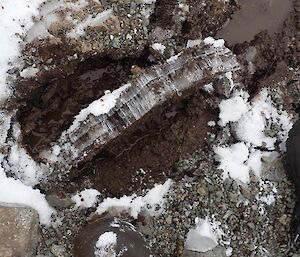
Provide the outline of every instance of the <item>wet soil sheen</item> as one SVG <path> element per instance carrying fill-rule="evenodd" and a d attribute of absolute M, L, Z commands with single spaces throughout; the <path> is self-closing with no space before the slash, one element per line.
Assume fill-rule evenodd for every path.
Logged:
<path fill-rule="evenodd" d="M 288 17 L 289 13 L 293 10 L 293 5 L 292 0 L 250 0 L 239 0 L 240 10 L 234 13 L 231 20 L 217 33 L 217 37 L 225 39 L 229 45 L 233 45 L 238 43 L 242 43 L 246 41 L 251 41 L 255 35 L 262 31 L 267 31 L 271 35 L 279 31 L 282 27 L 284 20 Z"/>

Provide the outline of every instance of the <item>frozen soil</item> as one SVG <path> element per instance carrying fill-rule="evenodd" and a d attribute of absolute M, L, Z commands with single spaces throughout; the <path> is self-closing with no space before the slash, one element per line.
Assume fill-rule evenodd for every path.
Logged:
<path fill-rule="evenodd" d="M 290 256 L 297 257 L 297 251 L 291 247 L 290 224 L 295 201 L 293 186 L 285 174 L 284 154 L 264 160 L 264 171 L 260 182 L 254 177 L 249 185 L 240 184 L 230 179 L 223 181 L 218 165 L 214 160 L 213 146 L 222 143 L 227 143 L 236 141 L 230 127 L 207 126 L 209 121 L 218 121 L 218 104 L 225 96 L 217 92 L 211 94 L 203 91 L 199 91 L 179 103 L 173 104 L 158 112 L 128 137 L 120 138 L 99 153 L 92 159 L 74 168 L 64 182 L 38 186 L 48 195 L 56 194 L 60 200 L 69 203 L 70 194 L 88 187 L 97 188 L 101 193 L 100 200 L 109 196 L 118 197 L 124 194 L 139 193 L 157 183 L 172 177 L 174 183 L 168 197 L 168 202 L 165 213 L 159 217 L 145 217 L 141 215 L 137 220 L 124 217 L 134 224 L 145 237 L 157 256 L 188 256 L 184 252 L 184 242 L 188 230 L 193 227 L 195 218 L 209 216 L 220 222 L 221 236 L 221 247 L 228 251 L 232 248 L 232 256 Z M 49 56 L 49 42 L 42 42 L 43 54 L 30 56 L 28 48 L 25 62 L 36 62 L 41 65 L 57 67 L 46 75 L 40 74 L 36 80 L 22 81 L 14 99 L 8 106 L 20 105 L 18 117 L 22 127 L 23 143 L 35 159 L 38 152 L 48 147 L 72 121 L 72 117 L 93 100 L 103 95 L 105 90 L 117 88 L 137 71 L 131 69 L 132 64 L 138 66 L 138 70 L 167 58 L 175 51 L 179 51 L 185 46 L 187 39 L 195 39 L 204 36 L 215 35 L 232 13 L 238 9 L 238 4 L 233 1 L 181 1 L 180 9 L 177 1 L 157 0 L 155 5 L 151 6 L 151 16 L 148 23 L 141 25 L 141 33 L 130 42 L 126 35 L 120 35 L 120 40 L 112 42 L 105 37 L 106 30 L 101 34 L 107 43 L 96 54 L 91 50 L 84 53 L 82 62 L 78 57 L 72 64 L 69 71 L 55 79 L 59 69 L 66 66 L 66 62 L 55 62 L 62 56 Z M 272 93 L 273 100 L 296 118 L 299 110 L 299 73 L 296 69 L 299 65 L 299 4 L 294 0 L 294 9 L 286 19 L 284 25 L 271 36 L 263 31 L 250 41 L 230 46 L 248 72 L 243 78 L 247 89 L 253 98 L 261 88 L 267 87 Z M 91 208 L 84 210 L 73 209 L 71 204 L 58 208 L 58 214 L 51 227 L 42 227 L 39 256 L 56 257 L 72 257 L 73 241 L 96 209 Z M 136 7 L 122 1 L 122 9 L 114 2 L 115 15 L 121 19 L 128 10 L 134 16 L 140 12 L 140 6 Z M 166 46 L 165 55 L 160 55 L 148 49 L 153 42 L 160 42 Z M 270 204 L 262 202 L 257 196 L 268 196 L 275 185 L 277 190 L 275 202 Z M 21 87 L 28 84 L 32 87 L 29 92 L 22 92 Z M 68 56 L 73 56 L 76 43 L 71 42 L 74 46 Z M 94 39 L 84 38 L 87 44 Z M 125 44 L 112 45 L 123 40 Z M 48 126 L 55 128 L 49 132 Z M 117 48 L 116 55 L 111 54 Z M 184 7 L 189 5 L 189 11 Z"/>

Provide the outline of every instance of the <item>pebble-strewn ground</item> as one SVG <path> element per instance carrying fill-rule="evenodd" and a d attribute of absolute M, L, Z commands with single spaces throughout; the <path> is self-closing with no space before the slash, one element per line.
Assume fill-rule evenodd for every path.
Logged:
<path fill-rule="evenodd" d="M 96 208 L 75 209 L 70 195 L 85 188 L 97 188 L 101 194 L 99 201 L 107 197 L 119 197 L 124 194 L 143 193 L 157 182 L 164 182 L 168 177 L 174 181 L 167 198 L 165 212 L 159 217 L 140 216 L 135 220 L 125 216 L 143 234 L 157 256 L 166 257 L 194 256 L 199 257 L 227 256 L 240 257 L 300 257 L 300 252 L 291 246 L 290 227 L 295 198 L 293 185 L 286 175 L 284 154 L 277 146 L 278 155 L 263 159 L 261 179 L 251 175 L 251 183 L 245 185 L 229 178 L 224 181 L 215 159 L 214 146 L 238 142 L 232 125 L 218 126 L 219 102 L 229 96 L 223 89 L 221 80 L 219 89 L 212 93 L 202 90 L 173 106 L 163 113 L 167 118 L 153 117 L 133 135 L 123 139 L 122 144 L 129 146 L 124 150 L 116 145 L 99 153 L 92 159 L 73 168 L 67 178 L 36 186 L 47 195 L 48 202 L 57 209 L 57 213 L 50 227 L 42 227 L 38 252 L 38 257 L 72 257 L 73 240 L 93 214 Z M 99 10 L 111 10 L 115 14 L 101 29 L 89 28 L 83 38 L 66 38 L 65 33 L 71 29 L 62 21 L 62 31 L 53 26 L 51 38 L 29 42 L 26 46 L 19 67 L 11 72 L 11 77 L 19 82 L 14 97 L 8 104 L 8 108 L 18 109 L 17 118 L 21 125 L 24 146 L 37 161 L 39 152 L 47 148 L 71 123 L 74 115 L 94 100 L 102 96 L 106 90 L 114 90 L 147 67 L 164 61 L 185 48 L 188 41 L 218 35 L 224 24 L 240 7 L 237 1 L 205 0 L 171 0 L 135 1 L 89 1 L 89 5 L 71 14 L 75 17 L 83 17 L 89 7 L 93 16 Z M 290 1 L 291 11 L 277 31 L 270 36 L 265 30 L 248 42 L 228 46 L 241 63 L 242 70 L 239 86 L 248 93 L 251 101 L 263 88 L 267 88 L 276 107 L 287 111 L 293 122 L 297 119 L 300 108 L 299 55 L 300 3 L 296 1 Z M 209 253 L 194 253 L 183 250 L 187 232 L 194 226 L 196 217 L 201 218 L 209 217 L 219 228 L 219 246 Z M 22 78 L 18 75 L 22 69 L 32 66 L 40 70 L 31 78 Z M 266 131 L 269 136 L 276 136 L 281 129 L 275 126 Z M 164 46 L 162 53 L 153 47 L 154 42 Z M 271 1 L 264 0 L 266 8 L 271 8 Z M 211 121 L 215 121 L 212 126 L 207 125 Z"/>

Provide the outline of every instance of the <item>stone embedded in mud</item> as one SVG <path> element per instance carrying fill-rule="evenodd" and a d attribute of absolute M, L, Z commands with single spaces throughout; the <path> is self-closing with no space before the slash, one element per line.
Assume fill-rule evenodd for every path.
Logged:
<path fill-rule="evenodd" d="M 53 207 L 59 209 L 64 209 L 70 207 L 73 203 L 73 202 L 69 195 L 62 191 L 56 191 L 47 195 L 46 198 L 49 204 Z"/>
<path fill-rule="evenodd" d="M 39 238 L 39 218 L 37 212 L 33 209 L 28 207 L 16 206 L 10 206 L 6 205 L 4 206 L 0 206 L 0 256 L 11 257 L 21 256 L 24 257 L 35 257 Z"/>
<path fill-rule="evenodd" d="M 148 248 L 142 236 L 138 233 L 133 225 L 125 221 L 118 218 L 101 218 L 88 224 L 74 241 L 74 249 L 73 251 L 74 257 L 106 257 L 110 256 L 131 257 L 147 257 L 151 256 L 151 252 Z M 103 243 L 103 241 L 111 242 L 106 247 Z"/>
<path fill-rule="evenodd" d="M 230 71 L 230 78 L 232 83 L 238 79 L 240 67 L 234 55 L 228 49 L 223 46 L 218 47 L 202 44 L 202 45 L 187 49 L 175 57 L 160 65 L 156 65 L 144 70 L 142 73 L 134 78 L 125 85 L 114 91 L 108 93 L 104 96 L 90 104 L 87 108 L 82 110 L 75 118 L 72 125 L 66 131 L 65 130 L 50 151 L 41 153 L 41 158 L 55 166 L 54 170 L 58 170 L 62 174 L 68 170 L 70 166 L 76 165 L 84 159 L 89 158 L 96 154 L 101 148 L 112 140 L 133 128 L 144 116 L 149 115 L 152 109 L 159 108 L 180 101 L 200 89 L 204 85 L 219 79 Z"/>

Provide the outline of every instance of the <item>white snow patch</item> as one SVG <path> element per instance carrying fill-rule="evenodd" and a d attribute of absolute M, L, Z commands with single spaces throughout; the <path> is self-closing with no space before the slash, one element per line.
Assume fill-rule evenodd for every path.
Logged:
<path fill-rule="evenodd" d="M 236 92 L 230 99 L 224 100 L 220 103 L 219 125 L 224 126 L 229 123 L 238 138 L 241 142 L 228 146 L 221 146 L 215 147 L 216 158 L 220 163 L 219 168 L 224 170 L 223 177 L 225 179 L 229 177 L 236 180 L 246 183 L 250 182 L 249 172 L 251 171 L 258 177 L 260 177 L 262 168 L 262 157 L 269 156 L 272 152 L 257 150 L 254 147 L 263 147 L 274 151 L 276 142 L 280 143 L 279 146 L 279 151 L 284 151 L 288 133 L 292 126 L 290 118 L 286 112 L 276 108 L 269 95 L 267 90 L 263 89 L 251 103 L 247 101 L 248 97 L 244 92 Z M 277 135 L 273 137 L 266 135 L 266 129 L 272 129 L 277 131 Z M 271 197 L 265 201 L 271 202 Z"/>
<path fill-rule="evenodd" d="M 92 189 L 84 189 L 83 191 L 79 192 L 72 197 L 72 199 L 75 203 L 75 208 L 88 208 L 93 207 L 96 205 L 98 198 L 99 195 L 100 197 L 100 193 L 98 190 L 94 189 L 90 188 Z"/>
<path fill-rule="evenodd" d="M 151 45 L 151 48 L 156 51 L 160 53 L 160 54 L 164 54 L 164 52 L 166 48 L 163 44 L 159 43 L 155 43 Z"/>
<path fill-rule="evenodd" d="M 123 197 L 119 198 L 107 198 L 102 201 L 99 205 L 96 212 L 99 214 L 101 214 L 107 211 L 112 212 L 119 212 L 117 213 L 126 212 L 134 218 L 138 217 L 139 213 L 143 212 L 144 213 L 151 216 L 155 216 L 159 215 L 163 212 L 165 201 L 164 197 L 169 190 L 172 184 L 172 180 L 168 179 L 164 184 L 156 184 L 153 188 L 149 190 L 145 196 L 138 196 L 135 194 L 128 196 L 124 195 Z"/>
<path fill-rule="evenodd" d="M 171 63 L 177 60 L 178 58 L 181 54 L 180 52 L 179 54 L 171 56 L 171 57 L 166 60 L 167 63 Z"/>
<path fill-rule="evenodd" d="M 4 0 L 0 0 L 0 25 L 1 23 L 0 30 L 0 95 L 0 101 L 4 100 L 10 95 L 10 91 L 8 86 L 6 82 L 7 75 L 7 71 L 12 67 L 11 63 L 12 64 L 20 54 L 22 41 L 19 35 L 24 35 L 33 24 L 32 17 L 38 14 L 38 9 L 39 5 L 44 1 L 40 0 L 10 0 L 8 1 Z"/>
<path fill-rule="evenodd" d="M 216 160 L 220 162 L 218 168 L 223 170 L 223 179 L 231 178 L 246 184 L 250 182 L 250 172 L 251 170 L 257 177 L 261 177 L 262 166 L 262 157 L 268 156 L 272 153 L 268 152 L 263 152 L 259 150 L 255 150 L 249 149 L 248 145 L 243 142 L 239 142 L 230 146 L 219 146 L 214 149 L 216 156 L 215 155 Z"/>
<path fill-rule="evenodd" d="M 228 247 L 228 249 L 227 247 L 225 252 L 226 256 L 232 256 L 233 250 L 233 248 L 232 247 Z"/>
<path fill-rule="evenodd" d="M 98 116 L 102 114 L 108 113 L 115 105 L 117 100 L 123 91 L 125 91 L 130 85 L 131 84 L 126 84 L 111 92 L 108 90 L 106 91 L 104 96 L 101 97 L 101 98 L 94 101 L 87 107 L 86 108 L 81 110 L 80 112 L 75 118 L 72 124 L 67 131 L 67 133 L 69 133 L 75 129 L 80 126 L 80 122 L 81 122 L 87 118 L 87 116 L 91 114 L 95 116 Z"/>
<path fill-rule="evenodd" d="M 212 93 L 214 92 L 214 88 L 212 83 L 208 83 L 210 84 L 205 84 L 203 87 L 203 88 L 206 92 L 211 94 Z"/>
<path fill-rule="evenodd" d="M 208 37 L 203 40 L 204 44 L 208 45 L 212 45 L 217 48 L 220 47 L 224 47 L 224 43 L 225 43 L 224 39 L 220 39 L 216 40 L 212 37 Z"/>
<path fill-rule="evenodd" d="M 227 72 L 223 75 L 229 80 L 230 84 L 230 91 L 234 88 L 233 75 L 231 71 Z"/>
<path fill-rule="evenodd" d="M 79 36 L 81 36 L 85 35 L 85 29 L 87 29 L 89 27 L 94 27 L 102 25 L 105 21 L 107 21 L 113 14 L 113 10 L 111 9 L 109 9 L 97 14 L 95 18 L 91 15 L 90 15 L 83 21 L 77 21 L 77 25 L 76 26 L 72 31 L 68 33 L 68 36 L 74 38 L 79 38 Z"/>
<path fill-rule="evenodd" d="M 222 100 L 219 106 L 220 111 L 219 115 L 220 121 L 219 120 L 219 125 L 224 126 L 228 123 L 231 122 L 235 122 L 239 120 L 248 110 L 247 100 L 240 96 L 235 96 L 231 98 L 230 99 Z"/>
<path fill-rule="evenodd" d="M 233 179 L 239 180 L 245 183 L 249 183 L 249 168 L 245 163 L 248 158 L 249 154 L 249 152 L 248 148 L 245 143 L 240 142 L 232 145 L 228 147 L 224 147 L 220 146 L 215 148 L 216 158 L 220 163 L 219 167 L 217 168 L 224 170 L 223 177 L 223 179 L 230 177 Z"/>
<path fill-rule="evenodd" d="M 18 145 L 14 144 L 10 149 L 10 152 L 8 158 L 8 162 L 11 168 L 7 168 L 8 170 L 12 169 L 11 172 L 19 179 L 25 184 L 30 186 L 34 186 L 39 183 L 44 174 L 43 170 L 42 169 L 28 154 L 26 150 Z"/>
<path fill-rule="evenodd" d="M 115 250 L 117 242 L 117 234 L 111 231 L 107 232 L 106 232 L 100 235 L 96 243 L 95 248 L 95 252 L 94 250 L 95 257 L 116 257 L 116 250 Z"/>
<path fill-rule="evenodd" d="M 291 128 L 292 124 L 286 112 L 279 112 L 272 101 L 268 94 L 267 90 L 262 90 L 260 94 L 255 98 L 251 106 L 249 104 L 249 111 L 243 114 L 243 115 L 236 125 L 235 130 L 237 137 L 241 140 L 251 144 L 255 146 L 262 146 L 266 147 L 270 150 L 274 149 L 274 145 L 277 139 L 275 136 L 274 138 L 265 135 L 265 129 L 273 124 L 281 127 L 281 132 L 278 133 L 278 138 L 282 143 L 280 146 L 281 150 L 285 150 L 285 142 L 288 136 L 288 132 Z"/>
<path fill-rule="evenodd" d="M 67 21 L 73 23 L 73 24 L 80 21 L 72 19 L 71 11 L 79 11 L 88 5 L 88 2 L 85 0 L 75 0 L 71 2 L 64 0 L 47 0 L 40 8 L 40 16 L 34 18 L 37 20 L 27 33 L 26 38 L 26 42 L 31 42 L 35 39 L 41 39 L 49 37 L 54 37 L 51 34 L 49 29 L 51 25 L 56 24 L 60 27 L 59 22 L 63 22 Z M 62 12 L 65 16 L 63 19 Z"/>
<path fill-rule="evenodd" d="M 0 111 L 0 146 L 4 145 L 6 142 L 6 140 L 9 128 L 10 128 L 12 118 L 11 115 L 10 115 L 5 112 Z"/>
<path fill-rule="evenodd" d="M 156 0 L 142 0 L 143 2 L 143 3 L 147 4 L 151 4 L 156 3 Z"/>
<path fill-rule="evenodd" d="M 24 184 L 20 180 L 16 180 L 12 178 L 8 178 L 5 173 L 3 168 L 0 165 L 0 202 L 5 203 L 11 203 L 25 205 L 29 206 L 35 209 L 39 214 L 41 224 L 50 225 L 51 216 L 55 211 L 50 207 L 45 198 L 45 196 L 40 193 L 40 191 Z"/>
<path fill-rule="evenodd" d="M 206 124 L 208 124 L 208 126 L 212 127 L 216 126 L 216 122 L 214 121 L 210 121 Z"/>
<path fill-rule="evenodd" d="M 19 144 L 18 138 L 21 132 L 20 127 L 17 123 L 13 124 L 12 134 L 13 140 L 7 140 L 8 130 L 11 126 L 12 118 L 9 114 L 2 112 L 0 115 L 0 146 L 9 149 L 7 156 L 0 155 L 0 202 L 10 204 L 25 205 L 34 208 L 39 214 L 41 224 L 49 225 L 51 221 L 51 216 L 54 212 L 47 202 L 44 195 L 40 193 L 40 191 L 31 187 L 32 186 L 38 183 L 44 174 L 40 166 L 34 162 L 24 149 Z M 8 172 L 20 180 L 7 176 L 5 172 Z"/>
<path fill-rule="evenodd" d="M 20 76 L 24 78 L 29 78 L 34 77 L 38 72 L 40 70 L 34 67 L 29 67 L 24 69 L 20 72 Z"/>
<path fill-rule="evenodd" d="M 191 48 L 195 46 L 199 45 L 204 41 L 201 39 L 196 39 L 194 40 L 188 40 L 186 47 L 187 48 Z"/>

